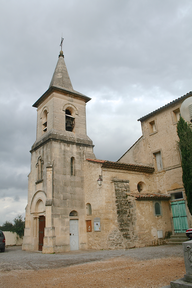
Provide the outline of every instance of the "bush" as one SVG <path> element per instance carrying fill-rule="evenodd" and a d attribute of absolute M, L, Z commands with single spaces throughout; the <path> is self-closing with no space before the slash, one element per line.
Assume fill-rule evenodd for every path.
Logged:
<path fill-rule="evenodd" d="M 5 231 L 7 231 L 16 232 L 19 237 L 22 238 L 24 234 L 24 230 L 25 224 L 24 220 L 23 220 L 21 215 L 18 215 L 14 220 L 14 224 L 11 224 L 13 223 L 6 221 L 1 227 L 0 225 L 0 230 Z"/>

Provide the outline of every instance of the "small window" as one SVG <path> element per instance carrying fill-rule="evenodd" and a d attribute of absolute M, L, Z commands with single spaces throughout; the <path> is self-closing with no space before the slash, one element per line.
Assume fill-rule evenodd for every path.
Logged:
<path fill-rule="evenodd" d="M 66 109 L 65 112 L 65 125 L 66 131 L 68 131 L 72 132 L 74 128 L 75 124 L 75 119 L 72 115 L 71 111 L 68 109 Z"/>
<path fill-rule="evenodd" d="M 144 190 L 144 186 L 145 186 L 144 182 L 140 181 L 137 185 L 137 189 L 139 193 L 140 192 Z"/>
<path fill-rule="evenodd" d="M 180 117 L 180 109 L 178 108 L 174 110 L 173 113 L 173 122 L 176 123 L 179 121 Z"/>
<path fill-rule="evenodd" d="M 37 169 L 37 181 L 41 181 L 43 178 L 43 165 L 44 163 L 41 157 L 42 156 L 40 156 L 37 161 L 36 167 Z"/>
<path fill-rule="evenodd" d="M 69 215 L 70 216 L 78 216 L 78 215 L 77 211 L 74 210 L 70 212 Z"/>
<path fill-rule="evenodd" d="M 42 118 L 42 125 L 43 133 L 47 131 L 47 110 L 44 110 Z"/>
<path fill-rule="evenodd" d="M 156 216 L 160 216 L 161 214 L 161 206 L 159 202 L 155 202 L 155 206 L 154 204 L 155 210 L 155 214 Z"/>
<path fill-rule="evenodd" d="M 88 203 L 86 205 L 86 214 L 88 215 L 92 215 L 92 210 L 91 205 L 92 204 Z"/>
<path fill-rule="evenodd" d="M 154 120 L 150 122 L 149 121 L 150 132 L 151 134 L 157 132 L 156 125 L 155 121 Z"/>
<path fill-rule="evenodd" d="M 154 153 L 154 154 L 156 165 L 157 171 L 162 171 L 163 169 L 163 165 L 162 161 L 161 152 L 160 151 L 156 153 Z"/>
<path fill-rule="evenodd" d="M 183 199 L 183 192 L 182 191 L 180 192 L 171 193 L 171 200 Z"/>
<path fill-rule="evenodd" d="M 74 176 L 75 174 L 75 158 L 73 157 L 71 157 L 71 176 Z"/>

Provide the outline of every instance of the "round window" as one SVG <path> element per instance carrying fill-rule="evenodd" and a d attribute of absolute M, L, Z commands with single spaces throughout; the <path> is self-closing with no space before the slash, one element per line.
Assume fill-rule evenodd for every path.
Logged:
<path fill-rule="evenodd" d="M 143 191 L 145 186 L 144 182 L 140 181 L 137 185 L 137 188 L 138 192 L 142 192 Z"/>

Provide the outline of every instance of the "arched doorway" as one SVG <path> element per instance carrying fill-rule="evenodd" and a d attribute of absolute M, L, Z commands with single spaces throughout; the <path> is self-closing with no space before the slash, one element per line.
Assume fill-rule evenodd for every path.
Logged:
<path fill-rule="evenodd" d="M 46 215 L 45 208 L 46 196 L 44 191 L 37 191 L 34 195 L 31 202 L 31 212 L 32 220 L 31 218 L 32 224 L 31 226 L 32 230 L 34 250 L 37 250 L 42 251 L 43 245 L 44 232 Z"/>

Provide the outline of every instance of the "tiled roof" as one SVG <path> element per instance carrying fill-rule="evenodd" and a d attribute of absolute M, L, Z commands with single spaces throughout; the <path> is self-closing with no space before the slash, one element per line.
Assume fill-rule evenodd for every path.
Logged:
<path fill-rule="evenodd" d="M 142 194 L 139 193 L 135 194 L 130 194 L 130 195 L 135 197 L 137 201 L 138 200 L 168 200 L 172 197 L 170 195 L 157 193 L 149 194 Z"/>
<path fill-rule="evenodd" d="M 165 109 L 171 106 L 172 105 L 174 105 L 178 103 L 182 100 L 185 100 L 183 99 L 190 97 L 188 96 L 192 96 L 192 91 L 190 91 L 190 92 L 178 98 L 163 106 L 144 116 L 137 120 L 140 121 L 141 121 L 141 122 L 154 115 L 159 112 L 160 112 Z"/>
<path fill-rule="evenodd" d="M 104 163 L 105 161 L 106 160 L 93 159 L 91 159 L 87 158 L 86 160 L 90 162 L 100 163 Z"/>
<path fill-rule="evenodd" d="M 93 159 L 85 159 L 88 161 L 93 162 L 100 163 L 102 164 L 102 168 L 112 169 L 123 170 L 138 172 L 146 173 L 150 173 L 150 174 L 154 172 L 154 168 L 149 166 L 138 165 L 132 164 L 128 164 L 116 162 L 108 161 Z"/>

